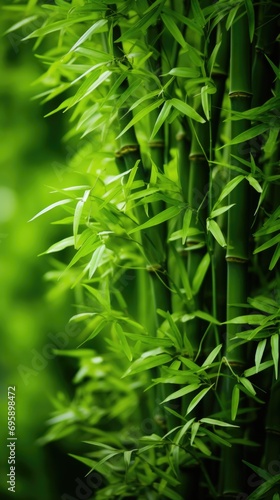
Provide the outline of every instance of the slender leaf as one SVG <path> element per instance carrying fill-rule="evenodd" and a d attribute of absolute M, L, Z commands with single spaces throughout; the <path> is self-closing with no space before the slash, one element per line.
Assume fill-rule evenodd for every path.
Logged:
<path fill-rule="evenodd" d="M 186 415 L 190 413 L 199 403 L 204 397 L 207 393 L 213 386 L 211 386 L 201 390 L 193 399 L 189 405 L 187 409 Z"/>
<path fill-rule="evenodd" d="M 192 384 L 178 390 L 174 392 L 167 397 L 161 404 L 162 404 L 174 399 L 180 398 L 196 390 L 200 387 L 200 384 Z"/>
<path fill-rule="evenodd" d="M 175 217 L 180 213 L 182 209 L 179 207 L 174 206 L 168 208 L 164 210 L 160 213 L 156 215 L 143 224 L 129 231 L 128 230 L 128 234 L 132 234 L 138 231 L 146 229 L 150 227 L 153 227 L 160 224 L 165 222 Z"/>
<path fill-rule="evenodd" d="M 255 354 L 255 360 L 256 372 L 257 374 L 261 363 L 261 362 L 266 345 L 267 341 L 267 339 L 264 339 L 259 342 L 258 343 Z"/>
<path fill-rule="evenodd" d="M 69 53 L 74 51 L 81 45 L 94 33 L 99 33 L 103 31 L 108 22 L 107 19 L 100 19 L 91 26 L 79 39 L 71 48 L 69 51 Z"/>
<path fill-rule="evenodd" d="M 74 200 L 70 199 L 63 199 L 65 200 L 60 200 L 50 205 L 44 209 L 42 210 L 38 213 L 32 218 L 28 221 L 30 222 L 34 220 L 38 217 L 59 206 L 67 204 Z"/>
<path fill-rule="evenodd" d="M 233 389 L 232 393 L 231 410 L 231 419 L 234 420 L 235 420 L 237 415 L 239 403 L 240 395 L 240 391 L 238 385 L 236 384 Z"/>
<path fill-rule="evenodd" d="M 274 364 L 275 373 L 275 377 L 277 380 L 278 376 L 279 356 L 279 334 L 277 333 L 275 334 L 273 334 L 270 339 L 271 345 L 271 351 Z"/>
<path fill-rule="evenodd" d="M 175 108 L 183 114 L 196 121 L 201 123 L 205 123 L 205 120 L 196 112 L 194 108 L 191 107 L 191 106 L 177 98 L 172 98 L 170 102 Z"/>
<path fill-rule="evenodd" d="M 212 220 L 213 219 L 208 219 L 207 222 L 207 229 L 213 236 L 218 243 L 218 244 L 224 248 L 227 246 L 224 236 L 219 226 L 216 221 Z"/>

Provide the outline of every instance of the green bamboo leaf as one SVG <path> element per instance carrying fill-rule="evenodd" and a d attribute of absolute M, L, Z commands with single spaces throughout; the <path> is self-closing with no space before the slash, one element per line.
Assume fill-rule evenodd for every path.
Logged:
<path fill-rule="evenodd" d="M 155 356 L 151 356 L 146 358 L 142 357 L 133 362 L 132 364 L 122 377 L 122 378 L 133 374 L 140 373 L 147 370 L 163 365 L 171 361 L 172 357 L 168 354 L 159 354 Z"/>
<path fill-rule="evenodd" d="M 94 358 L 95 354 L 96 354 L 94 350 L 90 349 L 82 349 L 70 350 L 54 349 L 53 352 L 58 356 L 74 357 L 81 358 Z M 99 358 L 100 360 L 103 358 Z"/>
<path fill-rule="evenodd" d="M 219 321 L 211 315 L 203 311 L 198 310 L 192 313 L 194 316 L 209 322 L 210 323 L 218 325 L 222 324 Z"/>
<path fill-rule="evenodd" d="M 182 234 L 182 242 L 183 246 L 185 244 L 189 229 L 193 213 L 191 209 L 188 207 L 185 212 L 183 219 Z"/>
<path fill-rule="evenodd" d="M 242 175 L 238 175 L 229 181 L 225 187 L 223 189 L 218 199 L 213 208 L 213 210 L 217 208 L 223 199 L 229 195 L 231 191 L 233 191 L 237 186 L 245 177 Z"/>
<path fill-rule="evenodd" d="M 256 314 L 250 314 L 252 315 L 247 315 L 239 316 L 225 322 L 225 324 L 241 324 L 258 325 L 262 324 L 262 323 L 267 317 L 266 315 Z"/>
<path fill-rule="evenodd" d="M 93 253 L 89 264 L 89 279 L 91 279 L 94 274 L 99 266 L 102 260 L 103 255 L 106 249 L 106 247 L 104 244 L 95 249 L 97 250 L 95 250 Z"/>
<path fill-rule="evenodd" d="M 70 246 L 73 246 L 74 244 L 74 237 L 72 236 L 70 236 L 59 241 L 52 245 L 44 252 L 39 255 L 42 255 L 57 252 L 62 250 Z"/>
<path fill-rule="evenodd" d="M 186 42 L 181 32 L 175 22 L 173 17 L 167 15 L 163 13 L 162 12 L 161 17 L 163 22 L 167 29 L 171 34 L 176 41 L 183 47 L 187 46 L 186 45 Z"/>
<path fill-rule="evenodd" d="M 211 451 L 205 443 L 205 442 L 201 440 L 202 439 L 196 437 L 194 441 L 193 446 L 197 447 L 203 454 L 209 457 L 212 453 Z"/>
<path fill-rule="evenodd" d="M 160 106 L 164 103 L 164 99 L 160 99 L 147 106 L 137 113 L 131 120 L 128 124 L 121 132 L 116 139 L 118 139 L 123 135 L 133 126 L 137 123 L 144 117 L 152 111 Z"/>
<path fill-rule="evenodd" d="M 94 326 L 91 333 L 90 334 L 78 347 L 82 346 L 84 344 L 90 340 L 94 339 L 108 324 L 108 321 L 100 316 L 96 316 L 96 320 Z"/>
<path fill-rule="evenodd" d="M 276 247 L 275 251 L 273 255 L 269 266 L 269 270 L 272 271 L 276 265 L 280 257 L 280 243 L 278 243 Z"/>
<path fill-rule="evenodd" d="M 200 4 L 198 0 L 192 0 L 191 5 L 192 10 L 195 21 L 198 23 L 201 28 L 205 28 L 204 27 L 206 23 L 204 15 L 202 10 L 200 6 Z"/>
<path fill-rule="evenodd" d="M 274 334 L 273 334 L 270 339 L 271 345 L 271 351 L 274 364 L 275 372 L 275 376 L 276 380 L 278 377 L 278 373 L 279 355 L 279 337 L 278 333 Z"/>
<path fill-rule="evenodd" d="M 214 384 L 209 387 L 205 388 L 198 393 L 193 399 L 189 405 L 187 409 L 186 415 L 188 415 L 199 403 L 204 397 L 207 393 L 213 386 Z"/>
<path fill-rule="evenodd" d="M 226 25 L 226 30 L 229 30 L 231 27 L 234 21 L 240 5 L 238 3 L 238 5 L 230 9 L 229 14 L 227 18 Z"/>
<path fill-rule="evenodd" d="M 173 335 L 172 338 L 174 339 L 174 343 L 176 347 L 180 350 L 183 348 L 183 342 L 182 335 L 176 324 L 171 315 L 168 311 L 166 314 L 163 310 L 162 312 L 168 321 L 169 324 Z"/>
<path fill-rule="evenodd" d="M 260 135 L 265 132 L 269 129 L 269 125 L 267 124 L 259 124 L 239 134 L 231 140 L 224 145 L 219 148 L 220 149 L 221 149 L 227 146 L 230 146 L 242 143 L 250 140 Z"/>
<path fill-rule="evenodd" d="M 174 440 L 174 443 L 178 445 L 180 442 L 182 438 L 186 433 L 192 425 L 195 420 L 195 418 L 193 418 L 191 419 L 183 425 L 181 429 L 176 436 Z"/>
<path fill-rule="evenodd" d="M 208 71 L 211 77 L 214 68 L 218 53 L 222 42 L 220 40 L 215 46 L 208 60 L 207 65 Z"/>
<path fill-rule="evenodd" d="M 224 206 L 222 207 L 211 211 L 209 218 L 212 219 L 219 216 L 232 208 L 236 204 L 229 204 L 231 205 Z"/>
<path fill-rule="evenodd" d="M 203 428 L 203 433 L 204 433 L 209 436 L 209 437 L 214 443 L 225 446 L 230 447 L 232 447 L 232 444 L 227 441 L 217 434 L 213 432 L 206 428 Z"/>
<path fill-rule="evenodd" d="M 280 474 L 277 474 L 277 475 L 270 477 L 267 481 L 263 483 L 253 492 L 248 496 L 247 500 L 258 500 L 265 497 L 263 496 L 272 489 L 274 485 L 280 482 Z"/>
<path fill-rule="evenodd" d="M 261 362 L 266 345 L 267 341 L 267 339 L 262 339 L 264 340 L 259 341 L 256 350 L 255 355 L 255 359 L 256 373 L 258 373 Z"/>
<path fill-rule="evenodd" d="M 209 100 L 209 96 L 207 92 L 208 87 L 207 85 L 202 87 L 201 88 L 201 100 L 202 108 L 203 110 L 207 120 L 209 121 L 210 119 L 210 111 Z"/>
<path fill-rule="evenodd" d="M 252 0 L 245 0 L 245 4 L 248 18 L 249 30 L 251 44 L 253 41 L 255 30 L 255 19 L 254 8 Z"/>
<path fill-rule="evenodd" d="M 271 359 L 271 361 L 267 361 L 260 364 L 258 368 L 258 373 L 269 368 L 274 365 L 274 363 Z M 253 367 L 244 371 L 244 375 L 247 377 L 249 377 L 256 374 L 257 373 L 256 368 L 256 366 Z"/>
<path fill-rule="evenodd" d="M 126 335 L 125 334 L 120 324 L 119 323 L 115 323 L 114 327 L 118 338 L 125 354 L 129 361 L 132 361 L 133 357 L 131 350 L 127 341 Z"/>
<path fill-rule="evenodd" d="M 239 380 L 243 386 L 247 389 L 248 392 L 254 396 L 256 395 L 256 391 L 254 389 L 252 384 L 248 379 L 244 377 L 240 377 Z"/>
<path fill-rule="evenodd" d="M 271 479 L 271 475 L 265 470 L 259 467 L 244 460 L 241 461 L 244 463 L 250 468 L 260 477 L 266 481 Z"/>
<path fill-rule="evenodd" d="M 203 367 L 206 366 L 211 365 L 219 353 L 223 345 L 224 344 L 220 344 L 214 348 L 207 357 L 201 366 Z"/>
<path fill-rule="evenodd" d="M 239 427 L 238 425 L 234 425 L 229 423 L 214 419 L 210 418 L 203 418 L 199 420 L 201 421 L 199 422 L 204 423 L 216 426 L 227 427 Z"/>
<path fill-rule="evenodd" d="M 231 410 L 231 419 L 234 420 L 235 420 L 237 415 L 239 403 L 240 395 L 240 391 L 238 385 L 236 384 L 233 389 L 232 393 Z"/>
<path fill-rule="evenodd" d="M 108 23 L 107 19 L 100 19 L 91 26 L 79 39 L 71 48 L 68 53 L 70 53 L 74 51 L 81 45 L 94 33 L 99 33 L 105 31 L 104 28 L 107 24 Z"/>
<path fill-rule="evenodd" d="M 63 199 L 65 200 L 60 200 L 50 205 L 42 210 L 38 213 L 32 218 L 27 222 L 30 222 L 34 220 L 40 216 L 46 213 L 54 208 L 55 208 L 58 206 L 64 205 L 69 203 L 74 200 L 71 199 Z"/>
<path fill-rule="evenodd" d="M 205 123 L 205 121 L 191 106 L 177 98 L 172 98 L 170 102 L 175 108 L 183 114 L 196 121 L 201 123 Z"/>
<path fill-rule="evenodd" d="M 78 233 L 80 221 L 82 214 L 84 206 L 84 202 L 83 200 L 79 200 L 76 206 L 74 214 L 73 223 L 73 227 L 74 245 L 75 249 L 77 249 Z"/>
<path fill-rule="evenodd" d="M 273 314 L 277 313 L 278 308 L 278 304 L 275 300 L 265 296 L 258 296 L 254 298 L 248 298 L 248 301 L 250 305 L 254 308 L 258 309 L 263 312 L 265 312 L 269 314 Z"/>
<path fill-rule="evenodd" d="M 172 105 L 170 101 L 169 100 L 164 103 L 162 108 L 158 116 L 153 129 L 150 139 L 151 140 L 153 139 L 163 124 L 165 123 L 168 116 L 169 115 L 172 108 Z"/>
<path fill-rule="evenodd" d="M 89 85 L 89 81 L 86 80 L 81 86 L 78 91 L 76 95 L 68 102 L 68 109 L 75 105 L 90 94 L 95 90 L 112 75 L 112 71 L 108 70 L 106 70 L 96 79 L 96 75 L 93 75 L 93 81 L 94 82 Z"/>
<path fill-rule="evenodd" d="M 197 269 L 193 279 L 192 288 L 193 294 L 196 295 L 199 291 L 203 282 L 210 264 L 211 259 L 209 253 L 206 253 L 200 262 Z"/>
<path fill-rule="evenodd" d="M 128 472 L 132 459 L 132 454 L 137 451 L 137 449 L 134 449 L 130 450 L 124 451 L 124 462 L 126 470 L 126 472 Z"/>
<path fill-rule="evenodd" d="M 201 384 L 191 384 L 179 390 L 174 392 L 171 394 L 163 401 L 160 403 L 162 404 L 174 399 L 180 398 L 196 390 L 200 387 Z"/>
<path fill-rule="evenodd" d="M 128 234 L 132 234 L 138 231 L 149 228 L 149 227 L 153 227 L 169 220 L 175 217 L 180 213 L 182 209 L 179 207 L 173 206 L 164 210 L 160 213 L 153 217 L 143 224 L 129 231 Z"/>
<path fill-rule="evenodd" d="M 152 9 L 147 9 L 146 13 L 143 15 L 141 17 L 138 21 L 133 23 L 133 26 L 123 33 L 121 37 L 116 40 L 116 42 L 130 40 L 136 38 L 141 34 L 145 33 L 150 26 L 155 23 L 161 11 L 162 7 L 161 2 L 158 6 L 157 3 L 154 5 L 152 5 Z"/>
<path fill-rule="evenodd" d="M 200 422 L 194 422 L 192 425 L 191 430 L 191 434 L 190 445 L 192 446 L 194 442 L 194 440 L 196 436 L 200 426 Z"/>
<path fill-rule="evenodd" d="M 280 71 L 279 69 L 273 62 L 266 54 L 264 54 L 266 58 L 273 70 L 278 79 L 280 78 Z"/>
<path fill-rule="evenodd" d="M 31 38 L 40 37 L 53 33 L 57 31 L 61 31 L 63 29 L 68 28 L 74 24 L 77 24 L 77 18 L 78 17 L 74 16 L 72 17 L 64 20 L 60 20 L 52 23 L 46 24 L 40 28 L 36 30 L 24 38 L 23 40 L 27 40 Z M 92 20 L 96 17 L 96 13 L 92 12 L 85 16 L 81 16 L 79 19 L 79 22 L 84 22 Z"/>
<path fill-rule="evenodd" d="M 248 175 L 246 178 L 251 186 L 259 193 L 262 193 L 262 188 L 259 183 L 252 175 Z"/>
<path fill-rule="evenodd" d="M 198 69 L 190 67 L 174 67 L 166 74 L 169 75 L 185 78 L 198 78 L 201 76 L 201 72 Z M 165 76 L 167 75 L 162 75 Z"/>
<path fill-rule="evenodd" d="M 267 154 L 272 154 L 272 153 L 275 148 L 278 141 L 279 132 L 279 128 L 278 127 L 274 127 L 269 130 L 269 135 L 264 147 L 264 152 Z"/>
<path fill-rule="evenodd" d="M 25 18 L 18 22 L 12 25 L 9 29 L 5 31 L 5 35 L 21 28 L 27 24 L 36 20 L 37 20 L 38 16 L 35 15 Z"/>
<path fill-rule="evenodd" d="M 261 252 L 280 242 L 280 234 L 278 234 L 272 238 L 256 249 L 254 250 L 254 254 Z"/>
<path fill-rule="evenodd" d="M 227 246 L 225 239 L 221 230 L 216 221 L 215 221 L 211 219 L 207 219 L 207 230 L 210 231 L 213 236 L 218 243 L 218 244 L 224 248 Z"/>
<path fill-rule="evenodd" d="M 188 301 L 191 301 L 193 297 L 192 291 L 191 287 L 187 270 L 185 266 L 181 257 L 173 246 L 171 246 L 171 250 L 172 250 L 179 273 L 181 281 L 183 285 L 186 296 Z M 191 356 L 192 349 L 190 343 L 189 346 L 189 355 Z M 187 335 L 186 338 L 187 340 Z"/>

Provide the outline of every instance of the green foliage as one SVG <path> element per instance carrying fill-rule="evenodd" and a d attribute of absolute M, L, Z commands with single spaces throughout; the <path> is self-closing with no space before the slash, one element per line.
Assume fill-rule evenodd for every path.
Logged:
<path fill-rule="evenodd" d="M 72 112 L 70 136 L 88 138 L 91 153 L 81 160 L 78 137 L 76 157 L 71 160 L 82 174 L 85 186 L 62 191 L 63 198 L 42 209 L 33 219 L 55 208 L 65 215 L 58 223 L 72 228 L 72 233 L 50 247 L 46 254 L 72 248 L 71 258 L 64 265 L 62 276 L 68 276 L 71 288 L 76 292 L 77 314 L 71 319 L 84 325 L 78 342 L 94 349 L 60 354 L 78 357 L 79 369 L 74 379 L 76 391 L 72 402 L 60 405 L 50 422 L 51 427 L 43 440 L 49 442 L 74 432 L 91 447 L 85 455 L 71 455 L 102 475 L 104 482 L 95 498 L 160 498 L 183 499 L 187 487 L 191 498 L 241 493 L 238 482 L 232 486 L 223 473 L 223 468 L 240 472 L 243 457 L 240 445 L 248 448 L 259 444 L 249 428 L 256 423 L 264 432 L 263 416 L 259 416 L 263 394 L 268 392 L 270 378 L 278 377 L 279 355 L 279 276 L 277 267 L 280 251 L 279 229 L 278 116 L 274 117 L 275 135 L 268 134 L 279 93 L 279 72 L 272 79 L 273 97 L 252 109 L 245 74 L 251 74 L 255 67 L 234 67 L 236 60 L 245 60 L 256 41 L 255 32 L 262 25 L 263 5 L 252 1 L 210 3 L 191 1 L 189 9 L 184 2 L 131 2 L 77 2 L 73 1 L 38 7 L 45 23 L 27 37 L 36 39 L 36 49 L 48 39 L 50 47 L 40 56 L 48 68 L 39 80 L 46 88 L 43 97 L 47 100 L 65 93 L 56 111 Z M 228 67 L 227 30 L 231 30 L 231 110 L 226 96 Z M 267 480 L 248 498 L 260 498 L 277 484 L 276 476 Z M 220 482 L 213 472 L 212 461 L 221 460 Z M 178 143 L 182 130 L 186 156 L 180 154 Z M 228 270 L 228 290 L 224 278 L 225 247 Z M 243 31 L 239 48 L 235 37 L 240 25 Z M 268 21 L 274 30 L 276 16 L 269 16 Z M 250 379 L 261 371 L 265 372 L 262 379 Z M 193 480 L 193 469 L 199 477 L 199 487 Z M 188 186 L 182 185 L 182 171 L 188 180 Z M 11 29 L 21 28 L 23 19 Z"/>

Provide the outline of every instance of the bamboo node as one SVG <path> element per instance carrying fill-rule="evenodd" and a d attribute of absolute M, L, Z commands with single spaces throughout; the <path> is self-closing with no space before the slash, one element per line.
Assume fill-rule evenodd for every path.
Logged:
<path fill-rule="evenodd" d="M 189 157 L 190 160 L 193 161 L 202 160 L 200 161 L 206 160 L 205 156 L 201 154 L 197 154 L 193 153 L 195 154 L 190 154 Z"/>
<path fill-rule="evenodd" d="M 278 430 L 271 428 L 266 428 L 266 432 L 269 434 L 278 435 L 279 437 L 280 433 L 280 430 Z"/>
<path fill-rule="evenodd" d="M 177 141 L 181 141 L 185 139 L 186 137 L 186 133 L 183 131 L 179 131 L 176 135 L 176 139 Z"/>
<path fill-rule="evenodd" d="M 241 264 L 245 264 L 247 263 L 249 259 L 248 258 L 244 258 L 232 256 L 226 256 L 226 261 L 229 262 L 233 262 Z"/>
<path fill-rule="evenodd" d="M 149 147 L 152 148 L 164 148 L 164 141 L 153 141 L 149 142 Z"/>
<path fill-rule="evenodd" d="M 229 97 L 230 99 L 242 97 L 246 98 L 250 98 L 252 97 L 252 93 L 239 91 L 234 91 L 229 93 Z"/>
<path fill-rule="evenodd" d="M 153 264 L 150 264 L 146 266 L 146 270 L 149 272 L 155 272 L 155 273 L 161 270 L 162 268 L 163 267 L 159 264 L 155 264 L 157 263 Z"/>
<path fill-rule="evenodd" d="M 117 151 L 115 152 L 115 156 L 118 158 L 122 157 L 132 152 L 138 152 L 139 150 L 139 146 L 137 145 L 125 145 Z"/>

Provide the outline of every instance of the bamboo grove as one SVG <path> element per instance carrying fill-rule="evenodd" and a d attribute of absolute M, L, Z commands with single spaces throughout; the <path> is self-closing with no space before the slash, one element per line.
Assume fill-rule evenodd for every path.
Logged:
<path fill-rule="evenodd" d="M 39 99 L 60 101 L 54 112 L 62 113 L 69 124 L 66 138 L 75 150 L 66 167 L 80 173 L 81 185 L 55 187 L 55 201 L 34 217 L 53 209 L 54 223 L 60 225 L 63 238 L 44 252 L 52 257 L 54 287 L 71 288 L 77 310 L 69 322 L 78 324 L 80 333 L 75 346 L 55 353 L 76 358 L 75 397 L 57 400 L 50 427 L 42 441 L 73 438 L 76 444 L 72 456 L 100 475 L 101 481 L 92 498 L 173 499 L 280 499 L 279 328 L 279 259 L 280 255 L 279 156 L 279 2 L 244 0 L 217 1 L 147 0 L 129 1 L 59 0 L 42 6 L 33 1 L 10 6 L 19 18 L 8 34 L 31 27 L 25 39 L 35 40 L 35 52 L 43 62 Z"/>

